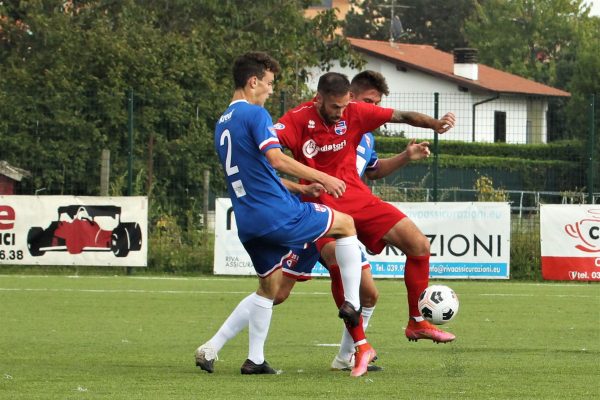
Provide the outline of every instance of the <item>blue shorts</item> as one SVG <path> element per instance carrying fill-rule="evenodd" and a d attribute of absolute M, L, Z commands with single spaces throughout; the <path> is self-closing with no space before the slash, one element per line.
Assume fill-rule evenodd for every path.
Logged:
<path fill-rule="evenodd" d="M 333 222 L 333 212 L 329 207 L 314 203 L 300 203 L 303 209 L 298 218 L 268 234 L 248 240 L 243 244 L 251 259 L 254 267 L 259 277 L 266 277 L 285 264 L 291 267 L 299 260 L 299 253 L 310 246 L 314 246 L 314 242 L 327 233 Z"/>
<path fill-rule="evenodd" d="M 282 265 L 282 270 L 284 275 L 297 281 L 304 281 L 312 279 L 312 271 L 318 260 L 326 269 L 327 267 L 324 261 L 320 259 L 320 253 L 315 243 L 313 243 L 307 248 L 298 250 L 294 252 L 297 256 L 291 262 L 287 262 Z M 364 253 L 361 250 L 361 259 L 362 269 L 370 268 L 370 265 Z"/>

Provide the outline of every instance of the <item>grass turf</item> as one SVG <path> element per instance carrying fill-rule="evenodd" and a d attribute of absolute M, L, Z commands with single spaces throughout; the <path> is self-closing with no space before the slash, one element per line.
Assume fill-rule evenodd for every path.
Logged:
<path fill-rule="evenodd" d="M 243 332 L 221 350 L 214 374 L 207 374 L 194 367 L 193 354 L 196 347 L 211 337 L 238 302 L 256 287 L 256 278 L 195 278 L 169 279 L 134 277 L 85 277 L 0 275 L 0 399 L 79 399 L 100 398 L 123 399 L 292 399 L 296 398 L 365 399 L 567 399 L 600 398 L 600 286 L 596 284 L 541 284 L 505 281 L 441 281 L 457 291 L 461 302 L 458 317 L 445 327 L 457 335 L 455 343 L 437 345 L 428 341 L 408 342 L 403 333 L 407 313 L 403 281 L 377 280 L 381 297 L 367 333 L 379 356 L 377 363 L 385 370 L 356 379 L 345 372 L 328 371 L 342 330 L 328 290 L 329 280 L 319 280 L 298 284 L 289 300 L 275 309 L 266 348 L 267 361 L 282 374 L 271 376 L 241 376 L 239 369 L 247 354 L 247 332 Z"/>

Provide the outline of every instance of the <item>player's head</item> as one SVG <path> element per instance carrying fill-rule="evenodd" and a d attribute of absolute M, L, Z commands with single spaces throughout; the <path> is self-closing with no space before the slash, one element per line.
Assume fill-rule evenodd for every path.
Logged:
<path fill-rule="evenodd" d="M 385 78 L 381 73 L 370 70 L 366 70 L 359 73 L 352 79 L 350 88 L 351 96 L 354 101 L 360 101 L 370 103 L 377 105 L 380 103 L 383 95 L 389 95 L 389 89 Z"/>
<path fill-rule="evenodd" d="M 350 83 L 346 75 L 334 72 L 328 72 L 320 77 L 317 88 L 317 94 L 315 100 L 316 106 L 319 113 L 324 120 L 326 124 L 332 124 L 340 120 L 343 112 L 350 101 Z"/>
<path fill-rule="evenodd" d="M 254 104 L 263 105 L 267 99 L 273 92 L 274 75 L 280 71 L 279 62 L 264 52 L 248 52 L 237 58 L 234 63 L 233 68 L 233 77 L 236 90 L 242 89 L 249 92 L 250 96 L 249 101 Z"/>

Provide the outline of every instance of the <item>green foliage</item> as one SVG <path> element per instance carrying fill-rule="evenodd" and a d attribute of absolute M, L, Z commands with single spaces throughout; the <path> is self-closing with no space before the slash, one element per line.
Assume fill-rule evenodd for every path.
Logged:
<path fill-rule="evenodd" d="M 580 162 L 585 158 L 585 143 L 579 140 L 566 140 L 543 144 L 518 144 L 496 143 L 463 142 L 455 141 L 439 141 L 439 151 L 441 155 L 448 154 L 466 156 L 491 157 L 505 157 L 540 160 L 556 160 Z M 394 153 L 402 151 L 410 140 L 406 138 L 382 136 L 377 136 L 376 141 L 377 151 L 384 153 Z M 431 150 L 435 153 L 435 148 Z"/>
<path fill-rule="evenodd" d="M 512 177 L 510 181 L 502 182 L 505 189 L 526 190 L 545 190 L 560 191 L 566 188 L 572 190 L 585 186 L 584 178 L 586 169 L 585 159 L 587 152 L 582 141 L 572 140 L 541 144 L 528 145 L 497 143 L 480 143 L 445 141 L 440 141 L 438 163 L 441 176 L 445 178 L 440 181 L 441 187 L 456 186 L 456 180 L 449 179 L 449 175 L 461 175 L 473 177 L 473 182 L 464 182 L 457 186 L 468 187 L 474 185 L 477 178 L 475 171 L 489 175 L 494 173 L 493 179 L 497 180 L 499 176 Z M 390 157 L 404 150 L 408 141 L 404 138 L 377 136 L 376 141 L 376 150 L 381 158 Z M 418 169 L 420 175 L 424 168 L 431 168 L 433 164 L 433 156 L 418 163 L 410 164 L 399 172 L 406 174 L 412 169 Z M 428 180 L 421 182 L 426 188 L 432 183 Z"/>
<path fill-rule="evenodd" d="M 578 28 L 580 20 L 587 18 L 587 13 L 583 0 L 566 1 L 562 0 L 535 0 L 519 1 L 487 0 L 478 7 L 476 17 L 466 24 L 466 32 L 472 46 L 479 50 L 480 61 L 485 64 L 550 85 L 557 85 L 556 65 L 570 49 L 580 44 Z"/>
<path fill-rule="evenodd" d="M 506 192 L 502 189 L 498 189 L 493 186 L 493 181 L 489 176 L 481 175 L 475 182 L 474 188 L 476 191 L 477 201 L 482 202 L 504 202 L 508 201 L 508 196 Z"/>
<path fill-rule="evenodd" d="M 511 274 L 511 279 L 542 281 L 541 268 L 541 256 L 539 214 L 532 214 L 518 218 L 513 216 L 511 223 L 511 247 L 510 252 Z"/>
<path fill-rule="evenodd" d="M 133 89 L 134 120 L 134 147 L 132 156 L 135 171 L 145 170 L 148 175 L 137 193 L 158 196 L 158 202 L 169 202 L 165 197 L 176 196 L 182 204 L 187 196 L 202 197 L 202 170 L 218 170 L 212 135 L 215 120 L 229 102 L 231 87 L 230 66 L 236 56 L 250 50 L 266 50 L 281 61 L 283 71 L 277 82 L 282 90 L 291 87 L 300 92 L 309 67 L 326 64 L 338 58 L 345 64 L 356 65 L 361 62 L 344 39 L 334 33 L 339 24 L 330 10 L 309 21 L 301 13 L 309 3 L 303 0 L 246 2 L 242 13 L 238 1 L 194 0 L 156 1 L 128 0 L 120 1 L 51 2 L 29 1 L 0 3 L 0 146 L 3 158 L 15 165 L 33 172 L 33 178 L 23 182 L 22 191 L 30 194 L 37 188 L 45 187 L 48 194 L 97 194 L 99 189 L 98 159 L 103 148 L 111 150 L 111 177 L 118 180 L 127 172 L 128 154 L 128 110 Z M 222 190 L 223 180 L 212 179 L 214 191 Z"/>
<path fill-rule="evenodd" d="M 376 40 L 390 40 L 390 23 L 393 5 L 394 9 L 394 16 L 399 18 L 405 31 L 403 35 L 395 39 L 396 42 L 403 42 L 415 44 L 428 44 L 445 51 L 450 51 L 458 47 L 464 47 L 467 43 L 464 32 L 464 21 L 475 13 L 477 0 L 458 0 L 450 1 L 428 0 L 405 0 L 398 2 L 387 0 L 351 0 L 350 2 L 355 8 L 350 10 L 346 17 L 344 25 L 344 34 L 350 37 L 365 38 Z"/>

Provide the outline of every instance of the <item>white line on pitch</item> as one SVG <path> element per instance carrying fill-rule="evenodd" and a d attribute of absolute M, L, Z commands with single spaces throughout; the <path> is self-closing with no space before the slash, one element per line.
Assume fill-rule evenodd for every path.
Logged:
<path fill-rule="evenodd" d="M 208 294 L 212 295 L 217 294 L 248 294 L 250 291 L 211 291 L 179 290 L 153 290 L 131 289 L 82 289 L 60 288 L 0 288 L 0 291 L 13 292 L 17 292 L 21 291 L 28 292 L 73 292 L 96 293 L 151 293 L 155 294 L 159 293 L 172 294 Z M 327 292 L 295 292 L 294 295 L 331 295 Z"/>

